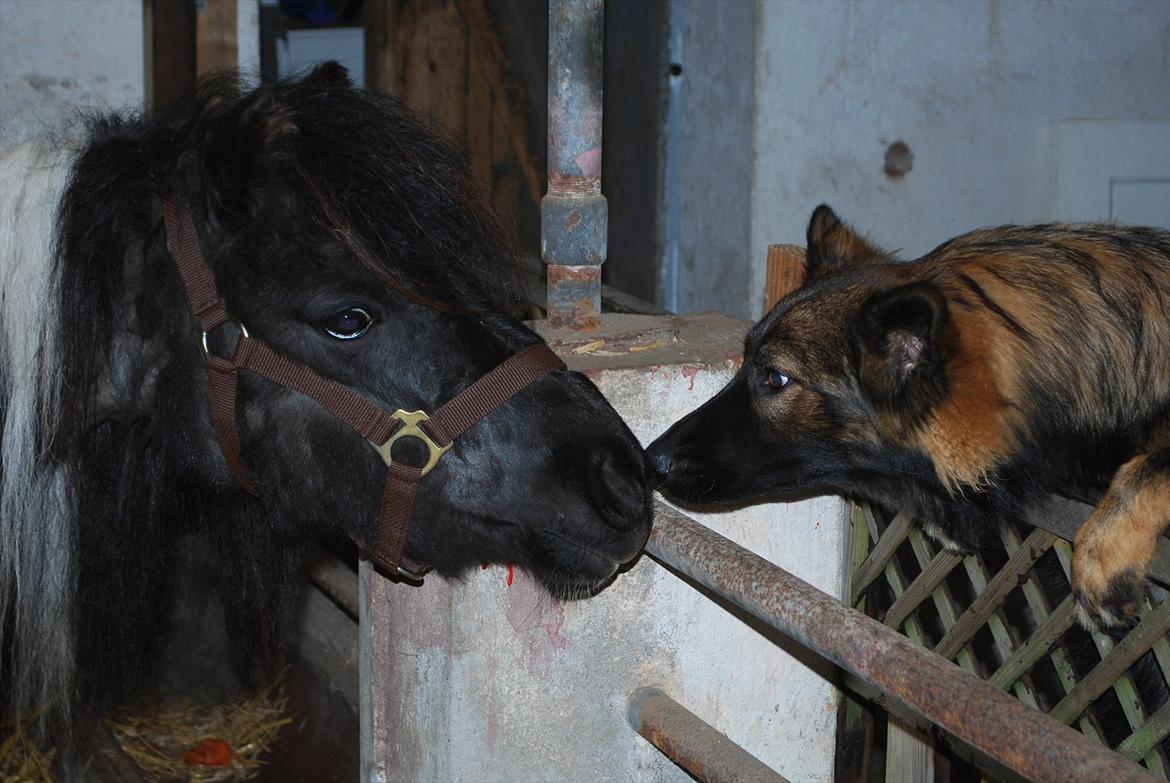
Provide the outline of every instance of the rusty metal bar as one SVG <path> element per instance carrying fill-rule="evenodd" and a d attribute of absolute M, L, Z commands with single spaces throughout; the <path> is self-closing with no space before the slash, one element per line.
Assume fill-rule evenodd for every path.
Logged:
<path fill-rule="evenodd" d="M 551 327 L 583 331 L 597 328 L 600 322 L 601 266 L 607 255 L 607 202 L 601 191 L 602 131 L 603 0 L 549 0 L 548 101 L 548 191 L 542 200 L 542 255 L 548 267 L 547 312 Z"/>
<path fill-rule="evenodd" d="M 702 783 L 789 783 L 786 779 L 764 764 L 724 735 L 672 699 L 659 688 L 643 687 L 631 694 L 627 707 L 627 718 L 633 728 L 674 763 Z"/>
<path fill-rule="evenodd" d="M 1024 780 L 1099 783 L 1103 781 L 1152 781 L 1156 778 L 1139 766 L 992 686 L 764 559 L 730 541 L 659 501 L 655 509 L 655 526 L 645 550 L 664 565 L 698 583 L 843 669 L 864 695 L 874 697 L 895 712 L 924 719 L 971 749 L 980 763 Z"/>

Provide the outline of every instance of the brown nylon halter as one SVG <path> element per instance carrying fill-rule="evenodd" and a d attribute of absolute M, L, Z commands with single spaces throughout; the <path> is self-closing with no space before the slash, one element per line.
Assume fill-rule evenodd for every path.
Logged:
<path fill-rule="evenodd" d="M 404 550 L 415 499 L 422 477 L 434 467 L 456 438 L 518 392 L 550 372 L 565 369 L 563 362 L 546 346 L 538 343 L 517 353 L 467 387 L 429 416 L 421 412 L 385 411 L 352 390 L 288 358 L 260 340 L 249 335 L 243 324 L 231 318 L 200 248 L 198 236 L 189 211 L 177 207 L 171 194 L 164 201 L 167 246 L 179 271 L 186 297 L 201 330 L 203 360 L 208 376 L 211 419 L 222 452 L 230 470 L 243 489 L 255 496 L 250 476 L 242 459 L 236 420 L 237 370 L 244 369 L 308 396 L 363 437 L 378 451 L 388 466 L 373 545 L 355 540 L 366 556 L 389 573 L 419 582 L 431 566 L 405 557 Z M 402 437 L 416 437 L 428 448 L 428 461 L 420 468 L 391 460 L 391 445 Z M 228 322 L 238 325 L 241 334 L 230 358 L 213 354 L 208 348 L 207 335 Z"/>

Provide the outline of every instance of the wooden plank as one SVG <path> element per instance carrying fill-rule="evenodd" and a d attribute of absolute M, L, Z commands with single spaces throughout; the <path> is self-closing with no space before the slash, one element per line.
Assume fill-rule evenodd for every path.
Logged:
<path fill-rule="evenodd" d="M 1132 760 L 1137 761 L 1146 757 L 1170 734 L 1170 701 L 1159 709 L 1138 729 L 1120 744 L 1116 750 Z"/>
<path fill-rule="evenodd" d="M 940 581 L 936 588 L 930 591 L 930 598 L 938 613 L 943 626 L 944 632 L 954 624 L 957 618 L 957 614 L 955 610 L 955 602 L 945 581 Z M 913 553 L 920 569 L 919 579 L 926 573 L 936 559 L 936 553 L 932 552 L 921 532 L 917 530 L 912 530 L 908 538 Z"/>
<path fill-rule="evenodd" d="M 993 612 L 1000 607 L 1011 591 L 1018 586 L 1023 574 L 1032 568 L 1038 558 L 1050 549 L 1055 539 L 1054 535 L 1042 530 L 1034 530 L 1003 566 L 979 593 L 975 600 L 936 646 L 935 652 L 950 660 L 988 621 Z"/>
<path fill-rule="evenodd" d="M 977 599 L 985 591 L 990 580 L 987 574 L 988 569 L 985 564 L 982 555 L 978 553 L 964 558 L 962 564 Z M 986 622 L 1002 660 L 1007 657 L 1016 645 L 1015 640 L 1005 624 L 996 612 L 992 612 Z M 1029 704 L 1034 704 L 1034 699 L 1028 698 Z M 959 648 L 966 649 L 966 642 Z"/>
<path fill-rule="evenodd" d="M 885 778 L 892 781 L 930 781 L 933 770 L 933 742 L 910 725 L 891 715 L 888 722 Z M 883 572 L 897 600 L 904 594 L 905 580 L 896 558 L 888 557 Z M 925 638 L 915 619 L 911 617 L 906 622 L 903 631 L 910 640 L 924 647 Z M 890 534 L 891 530 L 902 539 L 901 532 L 893 527 L 899 517 L 895 518 L 878 539 L 879 543 Z M 870 519 L 872 524 L 876 533 L 876 520 Z"/>
<path fill-rule="evenodd" d="M 1124 667 L 1108 687 L 1112 687 L 1129 725 L 1131 730 L 1142 724 L 1143 712 L 1139 697 Z M 1053 547 L 1067 579 L 1071 580 L 1072 547 L 1062 540 L 1058 540 Z M 1089 636 L 1096 646 L 1103 661 L 1111 655 L 1114 649 L 1114 639 L 1100 632 L 1091 632 Z M 1082 713 L 1095 724 L 1098 720 L 1093 710 Z M 1090 676 L 1098 670 L 1094 669 Z M 1073 692 L 1069 689 L 1066 693 Z"/>
<path fill-rule="evenodd" d="M 850 550 L 850 560 L 845 593 L 850 596 L 855 594 L 853 586 L 857 574 L 868 555 L 871 540 L 865 517 L 866 512 L 860 504 L 851 503 L 849 507 L 851 523 Z M 864 599 L 860 597 L 850 603 L 860 611 L 865 611 Z"/>
<path fill-rule="evenodd" d="M 992 674 L 988 681 L 996 687 L 1006 690 L 1037 663 L 1073 624 L 1076 620 L 1075 603 L 1070 595 L 1051 613 L 1031 635 L 1027 641 L 1013 652 L 1011 656 Z"/>
<path fill-rule="evenodd" d="M 521 47 L 527 45 L 507 23 L 508 7 L 479 0 L 432 0 L 423 3 L 410 0 L 382 0 L 364 3 L 367 88 L 394 94 L 433 119 L 454 138 L 467 146 L 475 179 L 491 193 L 494 209 L 512 219 L 519 244 L 534 252 L 539 246 L 541 197 L 545 188 L 543 118 L 535 114 L 532 107 L 545 104 L 545 95 L 531 96 L 532 87 L 515 65 Z"/>
<path fill-rule="evenodd" d="M 1022 594 L 1036 624 L 1030 633 L 1035 633 L 1047 617 L 1052 607 L 1045 591 L 1040 584 L 1037 571 L 1033 568 L 1026 571 L 1020 584 Z M 1023 544 L 1016 525 L 1011 522 L 1000 526 L 998 531 L 1003 545 L 1010 558 Z M 1032 680 L 1030 671 L 1024 671 L 1011 687 L 1018 694 L 1025 692 L 1029 703 L 1034 704 L 1039 708 L 1035 685 Z M 1009 659 L 1015 650 L 1027 643 L 1028 638 L 1019 638 L 1018 632 L 1010 634 L 1013 642 L 1010 646 L 1000 646 L 1000 666 Z M 1054 667 L 1058 667 L 1063 663 L 1067 664 L 1064 649 L 1059 646 L 1050 651 Z M 992 616 L 997 623 L 1006 622 L 1003 612 L 1005 607 L 1001 606 Z M 1087 734 L 1095 737 L 1095 731 L 1091 730 Z"/>
<path fill-rule="evenodd" d="M 934 750 L 933 741 L 930 737 L 891 715 L 887 725 L 886 764 L 886 780 L 902 783 L 932 783 L 934 779 Z"/>
<path fill-rule="evenodd" d="M 952 552 L 942 551 L 931 561 L 898 599 L 893 603 L 883 619 L 883 623 L 894 628 L 899 628 L 905 620 L 938 586 L 953 569 L 962 562 L 962 556 Z"/>
<path fill-rule="evenodd" d="M 1139 623 L 1126 637 L 1116 644 L 1102 662 L 1054 707 L 1050 714 L 1055 719 L 1067 724 L 1081 714 L 1089 704 L 1117 682 L 1136 660 L 1170 631 L 1170 598 L 1144 613 Z"/>
<path fill-rule="evenodd" d="M 1144 760 L 1149 768 L 1159 771 L 1162 776 L 1170 779 L 1170 758 L 1162 744 L 1156 744 L 1147 755 Z M 1160 670 L 1165 681 L 1170 683 L 1170 641 L 1164 638 L 1157 641 L 1152 648 L 1155 661 Z M 1165 594 L 1161 598 L 1166 599 Z"/>
<path fill-rule="evenodd" d="M 986 624 L 991 634 L 1001 661 L 1007 658 L 1013 649 L 1021 644 L 1000 616 L 998 611 L 994 611 L 988 616 Z M 963 558 L 963 566 L 977 598 L 987 587 L 988 583 L 987 568 L 981 555 L 977 554 Z M 1011 686 L 1018 699 L 1037 709 L 1038 703 L 1029 681 L 1022 679 Z M 956 652 L 956 662 L 973 656 L 968 640 Z M 1016 548 L 1008 548 L 1009 553 L 1014 552 Z M 976 671 L 973 665 L 969 669 Z"/>
<path fill-rule="evenodd" d="M 1145 722 L 1146 711 L 1142 700 L 1128 672 L 1127 666 L 1106 689 L 1111 686 L 1132 732 L 1137 729 Z M 1098 668 L 1103 665 L 1117 645 L 1113 637 L 1094 630 L 1089 634 L 1102 654 L 1102 663 L 1098 664 Z M 1160 759 L 1156 753 L 1145 760 L 1151 768 L 1160 771 L 1162 767 Z"/>
<path fill-rule="evenodd" d="M 205 4 L 198 8 L 196 20 L 196 72 L 200 76 L 209 72 L 222 69 L 232 69 L 238 67 L 237 26 L 237 0 L 206 0 Z"/>
<path fill-rule="evenodd" d="M 955 601 L 944 580 L 939 586 L 930 593 L 931 600 L 942 624 L 944 632 L 952 626 L 956 620 Z M 917 530 L 912 530 L 909 536 L 909 542 L 913 553 L 920 569 L 925 570 L 933 560 L 934 554 L 930 549 L 922 533 Z M 965 649 L 956 659 L 957 664 L 966 670 L 973 673 L 977 673 L 977 667 L 974 659 Z M 924 637 L 920 643 L 926 647 L 927 641 Z"/>
<path fill-rule="evenodd" d="M 196 15 L 194 2 L 177 2 L 173 0 L 148 0 L 147 17 L 150 27 L 147 36 L 149 51 L 150 72 L 147 79 L 149 86 L 147 97 L 149 109 L 156 112 L 167 109 L 193 94 L 196 74 Z"/>
<path fill-rule="evenodd" d="M 769 311 L 781 299 L 802 286 L 806 278 L 807 271 L 806 267 L 805 248 L 797 245 L 784 244 L 768 245 L 767 254 L 765 292 L 765 312 Z"/>
<path fill-rule="evenodd" d="M 849 604 L 855 604 L 859 596 L 875 579 L 883 573 L 887 562 L 909 533 L 912 525 L 910 518 L 904 514 L 897 514 L 884 532 L 879 536 L 870 531 L 876 542 L 874 548 L 855 574 Z M 872 510 L 864 508 L 862 513 L 870 515 L 872 523 Z"/>

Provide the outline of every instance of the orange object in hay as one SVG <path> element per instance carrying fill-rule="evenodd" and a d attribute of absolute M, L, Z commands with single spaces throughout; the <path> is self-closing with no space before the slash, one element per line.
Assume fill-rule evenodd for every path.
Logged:
<path fill-rule="evenodd" d="M 232 754 L 230 745 L 224 740 L 213 738 L 205 738 L 193 748 L 185 753 L 184 760 L 188 765 L 213 766 L 226 766 L 231 762 Z"/>

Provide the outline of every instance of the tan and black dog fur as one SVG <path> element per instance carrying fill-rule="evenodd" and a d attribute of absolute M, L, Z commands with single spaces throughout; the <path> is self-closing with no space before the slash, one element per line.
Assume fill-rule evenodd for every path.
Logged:
<path fill-rule="evenodd" d="M 670 429 L 649 450 L 665 494 L 692 502 L 737 500 L 760 495 L 840 491 L 907 512 L 949 547 L 970 552 L 1003 518 L 1018 515 L 1034 500 L 1053 491 L 1100 500 L 1076 539 L 1072 575 L 1083 622 L 1118 628 L 1132 622 L 1145 592 L 1144 575 L 1170 517 L 1170 233 L 1161 229 L 1099 225 L 1005 226 L 966 233 L 912 262 L 899 262 L 852 231 L 825 205 L 814 211 L 808 230 L 808 281 L 778 303 L 746 336 L 744 367 L 720 394 Z"/>

